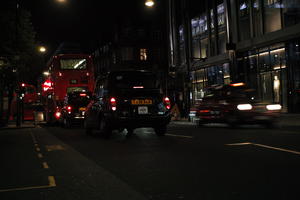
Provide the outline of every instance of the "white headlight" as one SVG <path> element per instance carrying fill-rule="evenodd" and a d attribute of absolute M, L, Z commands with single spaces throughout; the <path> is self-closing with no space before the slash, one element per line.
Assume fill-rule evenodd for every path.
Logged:
<path fill-rule="evenodd" d="M 267 110 L 271 110 L 269 111 L 276 110 L 281 110 L 282 106 L 279 104 L 271 104 L 273 105 L 268 105 L 266 106 Z"/>
<path fill-rule="evenodd" d="M 250 104 L 240 104 L 237 106 L 238 110 L 251 110 L 252 109 L 252 105 Z"/>

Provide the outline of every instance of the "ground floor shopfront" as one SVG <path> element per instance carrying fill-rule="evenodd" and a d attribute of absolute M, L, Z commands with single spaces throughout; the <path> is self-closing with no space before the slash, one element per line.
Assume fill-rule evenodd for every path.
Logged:
<path fill-rule="evenodd" d="M 192 77 L 192 89 L 190 97 L 192 104 L 196 104 L 202 99 L 205 94 L 205 89 L 214 85 L 228 84 L 231 82 L 245 82 L 250 87 L 256 89 L 256 96 L 259 101 L 267 103 L 280 103 L 283 107 L 284 111 L 293 113 L 300 112 L 300 39 L 277 43 L 260 48 L 239 52 L 236 53 L 236 57 L 226 62 L 221 62 L 216 64 L 197 66 L 191 71 Z"/>

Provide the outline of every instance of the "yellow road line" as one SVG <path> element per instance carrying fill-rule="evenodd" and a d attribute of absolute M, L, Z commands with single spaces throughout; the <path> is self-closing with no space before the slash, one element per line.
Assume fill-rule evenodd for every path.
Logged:
<path fill-rule="evenodd" d="M 192 139 L 194 137 L 192 136 L 177 135 L 171 134 L 166 134 L 164 135 L 175 137 L 179 137 Z"/>
<path fill-rule="evenodd" d="M 49 169 L 49 167 L 47 163 L 45 162 L 41 163 L 43 164 L 43 168 L 48 169 Z"/>
<path fill-rule="evenodd" d="M 261 144 L 252 143 L 252 145 L 261 147 L 265 148 L 279 151 L 286 152 L 298 155 L 300 155 L 300 152 L 287 149 L 275 147 L 270 146 Z"/>
<path fill-rule="evenodd" d="M 56 187 L 55 179 L 54 176 L 48 176 L 49 185 L 41 186 L 24 187 L 20 188 L 3 189 L 0 189 L 0 193 L 5 192 L 20 191 L 29 190 L 38 189 L 42 189 Z"/>
<path fill-rule="evenodd" d="M 255 143 L 247 142 L 243 143 L 239 143 L 225 144 L 227 146 L 240 146 L 249 145 L 256 146 L 260 147 L 274 150 L 279 151 L 286 152 L 298 155 L 300 155 L 300 152 L 296 151 L 283 148 L 275 147 L 267 145 Z"/>
<path fill-rule="evenodd" d="M 43 158 L 43 155 L 40 153 L 38 153 L 38 157 L 41 158 Z"/>
<path fill-rule="evenodd" d="M 253 143 L 246 142 L 244 143 L 239 143 L 225 144 L 228 146 L 241 146 L 246 145 L 250 145 Z"/>

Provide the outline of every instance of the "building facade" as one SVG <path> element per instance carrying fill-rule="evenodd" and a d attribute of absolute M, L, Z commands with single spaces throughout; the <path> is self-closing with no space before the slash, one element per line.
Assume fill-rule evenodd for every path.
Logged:
<path fill-rule="evenodd" d="M 260 101 L 267 102 L 279 103 L 283 106 L 284 111 L 293 112 L 300 112 L 300 65 L 300 0 L 208 0 L 202 2 L 199 6 L 199 1 L 194 0 L 186 1 L 170 1 L 169 12 L 170 13 L 169 20 L 175 21 L 174 27 L 170 28 L 170 47 L 173 53 L 169 55 L 170 59 L 169 63 L 174 62 L 170 66 L 175 72 L 180 70 L 183 66 L 190 78 L 190 89 L 187 95 L 192 105 L 195 104 L 205 95 L 205 89 L 217 84 L 226 84 L 234 82 L 244 82 L 251 87 L 256 89 L 257 97 Z M 186 2 L 185 7 L 181 5 Z"/>

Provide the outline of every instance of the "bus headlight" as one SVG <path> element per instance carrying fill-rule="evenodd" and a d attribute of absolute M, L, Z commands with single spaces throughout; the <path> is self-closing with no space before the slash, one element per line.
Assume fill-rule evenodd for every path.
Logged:
<path fill-rule="evenodd" d="M 250 104 L 239 104 L 237 107 L 238 110 L 251 110 L 252 109 L 252 105 Z"/>
<path fill-rule="evenodd" d="M 279 104 L 270 104 L 272 105 L 267 105 L 266 108 L 267 110 L 272 111 L 277 110 L 281 110 L 282 106 Z"/>

